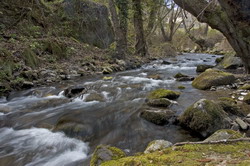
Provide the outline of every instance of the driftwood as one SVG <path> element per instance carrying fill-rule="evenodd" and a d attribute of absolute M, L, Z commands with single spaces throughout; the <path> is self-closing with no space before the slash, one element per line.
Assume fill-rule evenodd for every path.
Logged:
<path fill-rule="evenodd" d="M 179 146 L 188 145 L 203 144 L 223 144 L 232 143 L 244 141 L 245 142 L 250 142 L 250 138 L 240 138 L 238 139 L 223 140 L 215 141 L 209 141 L 205 142 L 201 141 L 197 142 L 182 142 L 174 144 L 173 146 Z"/>

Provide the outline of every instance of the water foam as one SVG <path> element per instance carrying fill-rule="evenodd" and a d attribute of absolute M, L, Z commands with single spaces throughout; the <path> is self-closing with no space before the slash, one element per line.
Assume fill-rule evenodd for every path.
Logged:
<path fill-rule="evenodd" d="M 13 155 L 18 158 L 17 162 L 25 163 L 26 166 L 44 166 L 42 165 L 51 166 L 57 166 L 66 165 L 76 161 L 78 161 L 86 159 L 89 148 L 87 144 L 79 140 L 72 138 L 68 138 L 62 133 L 54 133 L 46 129 L 39 128 L 35 128 L 19 130 L 15 130 L 11 128 L 2 128 L 0 131 L 0 148 L 2 151 L 0 154 L 0 158 L 5 157 L 9 157 L 7 156 Z M 12 149 L 6 151 L 3 149 Z M 32 157 L 29 155 L 32 154 Z"/>

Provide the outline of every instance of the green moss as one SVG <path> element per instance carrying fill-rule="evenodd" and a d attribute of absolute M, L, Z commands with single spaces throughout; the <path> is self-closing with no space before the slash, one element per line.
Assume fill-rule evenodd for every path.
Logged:
<path fill-rule="evenodd" d="M 148 99 L 158 99 L 162 98 L 175 99 L 179 97 L 181 93 L 179 92 L 174 91 L 166 89 L 159 89 L 155 90 L 149 93 L 151 94 L 148 95 Z"/>
<path fill-rule="evenodd" d="M 32 67 L 30 68 L 34 68 L 38 66 L 38 60 L 36 55 L 30 48 L 26 48 L 23 53 L 22 56 L 24 60 L 26 65 Z"/>
<path fill-rule="evenodd" d="M 196 77 L 192 83 L 192 86 L 198 89 L 205 90 L 211 88 L 213 86 L 225 85 L 233 83 L 235 80 L 235 78 L 233 74 L 225 72 L 218 70 L 211 69 L 207 69 L 206 71 L 202 73 L 197 77 Z"/>
<path fill-rule="evenodd" d="M 188 77 L 188 76 L 181 73 L 178 73 L 173 77 L 176 78 Z"/>
<path fill-rule="evenodd" d="M 126 155 L 121 149 L 114 147 L 104 145 L 101 145 L 97 146 L 94 152 L 90 162 L 90 166 L 95 166 L 99 165 L 99 162 L 103 162 L 102 160 L 104 159 L 99 158 L 98 154 L 100 150 L 102 150 L 106 151 L 107 154 L 110 154 L 111 152 L 111 160 L 116 160 L 126 156 Z M 105 153 L 104 151 L 103 153 Z"/>
<path fill-rule="evenodd" d="M 250 90 L 250 84 L 246 84 L 241 87 L 239 88 L 245 90 Z"/>
<path fill-rule="evenodd" d="M 219 129 L 226 127 L 227 124 L 225 120 L 226 114 L 223 110 L 221 106 L 212 101 L 202 99 L 204 100 L 200 100 L 189 107 L 185 110 L 185 111 L 179 118 L 181 125 L 182 125 L 189 128 L 205 137 Z M 202 132 L 206 131 L 205 132 L 205 133 Z"/>
<path fill-rule="evenodd" d="M 145 165 L 148 166 L 163 165 L 170 166 L 188 166 L 215 165 L 219 165 L 223 162 L 228 161 L 225 163 L 235 162 L 239 165 L 250 164 L 250 160 L 247 154 L 250 147 L 250 142 L 237 142 L 239 143 L 223 144 L 207 144 L 187 145 L 164 149 L 163 152 L 156 152 L 148 154 L 145 154 L 137 156 L 133 156 L 122 158 L 117 160 L 113 160 L 102 163 L 101 166 L 132 166 L 136 165 L 141 166 Z"/>
<path fill-rule="evenodd" d="M 187 87 L 183 86 L 178 86 L 178 89 L 185 89 Z"/>
<path fill-rule="evenodd" d="M 248 104 L 250 104 L 250 93 L 248 93 L 244 98 L 244 100 L 243 101 Z"/>

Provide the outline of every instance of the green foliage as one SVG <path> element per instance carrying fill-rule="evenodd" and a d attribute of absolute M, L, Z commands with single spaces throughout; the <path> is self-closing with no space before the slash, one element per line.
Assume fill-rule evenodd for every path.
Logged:
<path fill-rule="evenodd" d="M 38 65 L 38 60 L 36 55 L 30 48 L 26 48 L 22 54 L 22 56 L 24 60 L 26 65 L 31 67 L 32 68 L 36 68 Z"/>
<path fill-rule="evenodd" d="M 237 142 L 239 143 L 217 144 L 209 144 L 187 145 L 167 148 L 160 152 L 156 152 L 147 154 L 143 154 L 136 156 L 131 156 L 123 158 L 117 160 L 113 160 L 102 163 L 101 166 L 136 166 L 134 165 L 141 166 L 145 165 L 148 166 L 164 165 L 169 166 L 189 166 L 214 165 L 218 165 L 222 162 L 221 160 L 225 161 L 228 163 L 237 163 L 237 165 L 249 165 L 250 163 L 249 157 L 246 154 L 246 153 L 250 147 L 250 142 Z"/>

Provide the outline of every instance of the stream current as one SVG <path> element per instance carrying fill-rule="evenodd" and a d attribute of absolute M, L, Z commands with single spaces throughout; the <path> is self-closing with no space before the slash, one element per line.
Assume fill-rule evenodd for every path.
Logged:
<path fill-rule="evenodd" d="M 168 124 L 163 126 L 158 126 L 143 119 L 139 115 L 145 104 L 145 98 L 150 91 L 159 88 L 165 88 L 181 92 L 181 96 L 176 101 L 170 108 L 178 115 L 182 113 L 185 109 L 196 101 L 202 98 L 212 99 L 214 96 L 206 92 L 195 89 L 191 86 L 191 81 L 177 82 L 173 76 L 179 72 L 191 76 L 196 76 L 196 66 L 199 64 L 215 65 L 215 59 L 220 56 L 205 54 L 186 54 L 171 58 L 165 59 L 171 64 L 164 64 L 159 60 L 145 65 L 138 69 L 108 75 L 113 78 L 109 80 L 102 80 L 103 76 L 94 76 L 91 78 L 79 78 L 75 80 L 66 81 L 61 84 L 48 87 L 41 87 L 12 93 L 9 97 L 0 99 L 0 165 L 7 166 L 60 166 L 65 165 L 70 166 L 87 165 L 90 155 L 98 144 L 106 144 L 118 147 L 130 154 L 144 150 L 148 143 L 153 140 L 160 139 L 164 139 L 174 143 L 182 141 L 195 141 L 199 139 L 191 135 L 180 127 L 172 124 Z M 80 97 L 69 100 L 63 94 L 63 90 L 70 86 L 76 86 L 79 85 L 88 87 L 88 92 Z M 52 130 L 60 119 L 64 119 L 80 126 L 78 130 L 65 133 Z M 95 93 L 100 94 L 104 97 L 104 101 L 92 101 L 86 102 L 86 99 L 90 93 Z M 160 75 L 162 79 L 158 80 L 149 77 L 156 74 Z M 178 86 L 185 86 L 186 88 L 182 90 L 178 90 Z"/>

